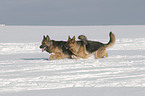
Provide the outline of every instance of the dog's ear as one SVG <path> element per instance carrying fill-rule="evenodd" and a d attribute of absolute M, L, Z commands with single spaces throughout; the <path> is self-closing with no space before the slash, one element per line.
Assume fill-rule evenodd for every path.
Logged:
<path fill-rule="evenodd" d="M 73 36 L 72 41 L 73 44 L 75 41 L 75 36 Z"/>
<path fill-rule="evenodd" d="M 68 38 L 69 41 L 71 39 L 69 35 Z"/>
<path fill-rule="evenodd" d="M 43 39 L 45 39 L 45 35 L 43 35 Z"/>
<path fill-rule="evenodd" d="M 46 40 L 47 38 L 47 41 L 50 41 L 50 38 L 47 34 Z"/>
<path fill-rule="evenodd" d="M 72 40 L 76 41 L 75 40 L 75 36 L 73 36 Z"/>

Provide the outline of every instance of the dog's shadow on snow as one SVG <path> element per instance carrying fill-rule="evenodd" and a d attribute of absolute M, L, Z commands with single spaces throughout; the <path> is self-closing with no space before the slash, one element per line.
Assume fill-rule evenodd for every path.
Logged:
<path fill-rule="evenodd" d="M 48 60 L 48 58 L 20 58 L 23 60 Z"/>

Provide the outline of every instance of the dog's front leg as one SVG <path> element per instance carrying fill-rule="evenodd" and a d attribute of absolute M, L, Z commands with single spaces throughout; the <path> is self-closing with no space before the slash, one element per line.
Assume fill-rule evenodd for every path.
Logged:
<path fill-rule="evenodd" d="M 50 58 L 49 56 L 49 60 L 50 60 L 54 59 L 55 55 L 55 53 L 51 53 Z"/>
<path fill-rule="evenodd" d="M 87 59 L 88 57 L 88 55 L 85 47 L 87 46 L 83 45 L 82 46 L 81 45 L 77 53 L 76 49 L 75 51 L 74 49 L 73 52 L 75 55 L 84 59 Z"/>
<path fill-rule="evenodd" d="M 73 54 L 78 55 L 78 52 L 74 49 L 76 48 L 71 48 L 69 49 Z"/>
<path fill-rule="evenodd" d="M 52 58 L 53 58 L 52 53 L 49 58 L 48 59 L 48 60 L 52 60 Z"/>
<path fill-rule="evenodd" d="M 105 48 L 103 47 L 102 47 L 98 49 L 95 54 L 96 56 L 96 58 L 103 58 L 108 57 L 108 54 Z"/>
<path fill-rule="evenodd" d="M 71 55 L 71 58 L 77 60 L 79 58 L 77 56 L 73 55 Z"/>

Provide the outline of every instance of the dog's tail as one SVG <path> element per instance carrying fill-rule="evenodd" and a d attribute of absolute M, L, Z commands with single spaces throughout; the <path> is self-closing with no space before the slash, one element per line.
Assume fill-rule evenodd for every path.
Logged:
<path fill-rule="evenodd" d="M 109 35 L 110 37 L 110 39 L 108 43 L 104 45 L 107 45 L 104 47 L 109 48 L 113 47 L 113 45 L 114 45 L 116 40 L 115 36 L 111 31 Z"/>
<path fill-rule="evenodd" d="M 79 34 L 78 39 L 83 40 L 87 40 L 87 37 L 84 35 L 80 35 Z"/>
<path fill-rule="evenodd" d="M 84 35 L 79 35 L 78 38 L 79 39 L 84 42 L 85 45 L 87 45 L 87 37 Z"/>

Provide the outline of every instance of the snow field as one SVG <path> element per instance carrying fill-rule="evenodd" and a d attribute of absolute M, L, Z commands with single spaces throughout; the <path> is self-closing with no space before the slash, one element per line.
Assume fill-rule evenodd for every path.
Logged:
<path fill-rule="evenodd" d="M 89 37 L 92 40 L 104 42 L 109 42 L 107 37 L 109 33 L 104 30 L 111 30 L 115 33 L 116 37 L 116 43 L 113 48 L 108 49 L 109 57 L 104 59 L 94 59 L 93 56 L 88 59 L 82 59 L 76 60 L 70 59 L 58 60 L 54 60 L 48 61 L 49 53 L 43 52 L 43 54 L 39 48 L 43 34 L 40 35 L 41 30 L 44 31 L 42 26 L 40 27 L 39 32 L 36 33 L 36 37 L 31 38 L 29 43 L 25 38 L 20 39 L 23 41 L 17 41 L 21 36 L 14 38 L 10 43 L 9 39 L 12 39 L 15 35 L 10 32 L 10 28 L 14 33 L 18 33 L 16 29 L 24 31 L 22 34 L 26 31 L 31 30 L 38 27 L 23 27 L 19 27 L 13 26 L 15 27 L 7 27 L 2 29 L 2 30 L 7 32 L 1 34 L 5 35 L 8 33 L 12 34 L 10 35 L 8 40 L 0 42 L 0 94 L 12 92 L 21 92 L 25 94 L 20 96 L 26 96 L 24 95 L 31 90 L 36 96 L 39 92 L 41 93 L 39 96 L 44 92 L 48 91 L 52 94 L 49 90 L 58 91 L 60 89 L 64 91 L 71 90 L 76 90 L 76 88 L 84 90 L 88 89 L 88 91 L 91 91 L 90 88 L 95 88 L 97 91 L 99 87 L 108 91 L 108 86 L 110 91 L 113 92 L 114 88 L 118 88 L 117 87 L 125 89 L 129 87 L 134 87 L 139 88 L 142 94 L 144 89 L 141 89 L 145 87 L 145 39 L 143 35 L 145 30 L 144 26 L 133 26 L 135 27 L 127 26 L 101 26 L 75 27 L 44 27 L 45 31 L 49 30 L 54 31 L 54 34 L 50 33 L 46 33 L 44 34 L 50 34 L 51 39 L 55 35 L 56 40 L 61 40 L 58 38 L 64 38 L 64 35 L 59 37 L 57 33 L 58 31 L 62 32 L 66 30 L 67 31 L 71 29 L 75 31 L 79 31 L 77 35 L 82 34 L 80 30 L 88 29 L 83 33 Z M 93 37 L 89 33 L 90 30 L 94 32 L 100 30 L 98 34 L 101 34 L 97 40 L 95 36 L 93 36 L 97 33 L 92 33 Z M 73 36 L 75 33 L 69 32 L 71 33 L 63 32 Z M 135 33 L 136 37 L 133 35 L 132 37 L 130 30 Z M 141 30 L 139 35 L 136 35 L 136 31 Z M 0 40 L 5 40 L 4 36 L 2 36 Z M 2 96 L 9 96 L 12 94 L 6 94 Z M 35 40 L 37 36 L 40 40 L 39 41 Z M 127 30 L 130 33 L 126 33 Z M 19 96 L 18 94 L 13 96 Z M 103 34 L 108 34 L 104 36 Z M 67 40 L 66 38 L 62 40 Z M 130 96 L 134 94 L 128 95 Z M 134 89 L 137 90 L 139 89 Z"/>

